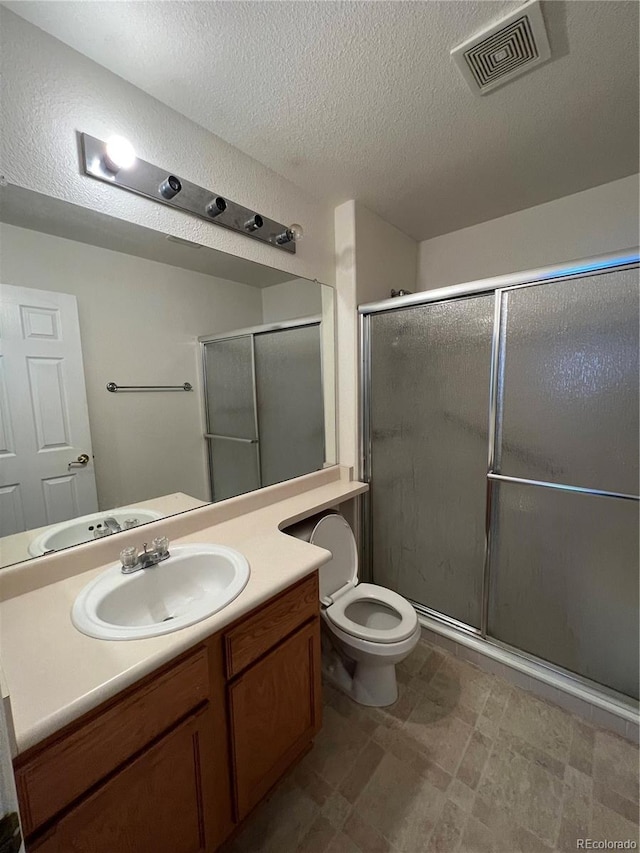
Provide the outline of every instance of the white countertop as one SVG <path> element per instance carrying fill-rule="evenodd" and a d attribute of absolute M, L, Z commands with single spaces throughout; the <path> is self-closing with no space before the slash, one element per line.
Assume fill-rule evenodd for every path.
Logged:
<path fill-rule="evenodd" d="M 117 545 L 99 540 L 0 572 L 0 644 L 4 674 L 10 693 L 17 751 L 24 751 L 252 609 L 318 568 L 331 557 L 329 552 L 282 533 L 279 528 L 350 499 L 367 490 L 367 485 L 350 480 L 348 469 L 336 467 L 224 502 L 152 523 L 155 532 L 161 530 L 177 543 L 208 542 L 232 546 L 245 555 L 251 567 L 251 576 L 243 592 L 224 609 L 197 624 L 163 636 L 133 641 L 106 641 L 87 637 L 72 626 L 70 612 L 77 593 L 93 578 L 113 562 L 118 549 L 140 537 L 140 531 L 117 534 Z"/>

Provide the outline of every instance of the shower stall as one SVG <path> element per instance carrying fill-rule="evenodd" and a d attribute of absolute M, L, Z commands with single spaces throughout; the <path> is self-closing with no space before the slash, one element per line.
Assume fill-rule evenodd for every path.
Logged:
<path fill-rule="evenodd" d="M 321 319 L 307 318 L 202 339 L 205 411 L 205 436 L 207 440 L 212 500 L 218 501 L 321 469 L 325 461 L 324 408 L 322 378 Z"/>
<path fill-rule="evenodd" d="M 413 602 L 418 610 L 455 630 L 542 662 L 572 678 L 585 679 L 629 697 L 638 698 L 639 421 L 638 416 L 639 277 L 637 253 L 630 252 L 588 262 L 449 287 L 361 307 L 361 385 L 363 477 L 371 484 L 364 514 L 364 558 L 374 582 L 394 589 Z"/>

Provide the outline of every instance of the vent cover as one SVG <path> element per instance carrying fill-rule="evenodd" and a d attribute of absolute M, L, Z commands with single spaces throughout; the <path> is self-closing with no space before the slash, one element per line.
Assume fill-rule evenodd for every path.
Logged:
<path fill-rule="evenodd" d="M 539 0 L 532 0 L 495 24 L 453 49 L 450 53 L 468 85 L 475 94 L 484 94 L 508 82 L 550 58 L 550 48 L 540 7 Z"/>

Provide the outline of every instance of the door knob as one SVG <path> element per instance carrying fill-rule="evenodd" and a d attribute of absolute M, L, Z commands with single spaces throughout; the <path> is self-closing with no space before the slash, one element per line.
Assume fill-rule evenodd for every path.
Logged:
<path fill-rule="evenodd" d="M 72 462 L 68 463 L 68 468 L 77 467 L 83 467 L 87 465 L 89 461 L 89 454 L 83 453 L 78 456 L 77 460 Z"/>

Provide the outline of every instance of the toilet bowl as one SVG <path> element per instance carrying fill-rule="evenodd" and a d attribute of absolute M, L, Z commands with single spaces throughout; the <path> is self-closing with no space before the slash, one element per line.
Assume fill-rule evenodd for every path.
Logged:
<path fill-rule="evenodd" d="M 420 636 L 420 628 L 414 608 L 400 595 L 386 588 L 367 583 L 359 583 L 357 546 L 351 528 L 341 514 L 331 513 L 310 524 L 298 525 L 295 535 L 331 552 L 333 558 L 319 569 L 320 602 L 323 627 L 323 671 L 326 677 L 360 704 L 376 707 L 383 707 L 394 703 L 398 695 L 395 666 L 415 648 Z"/>

